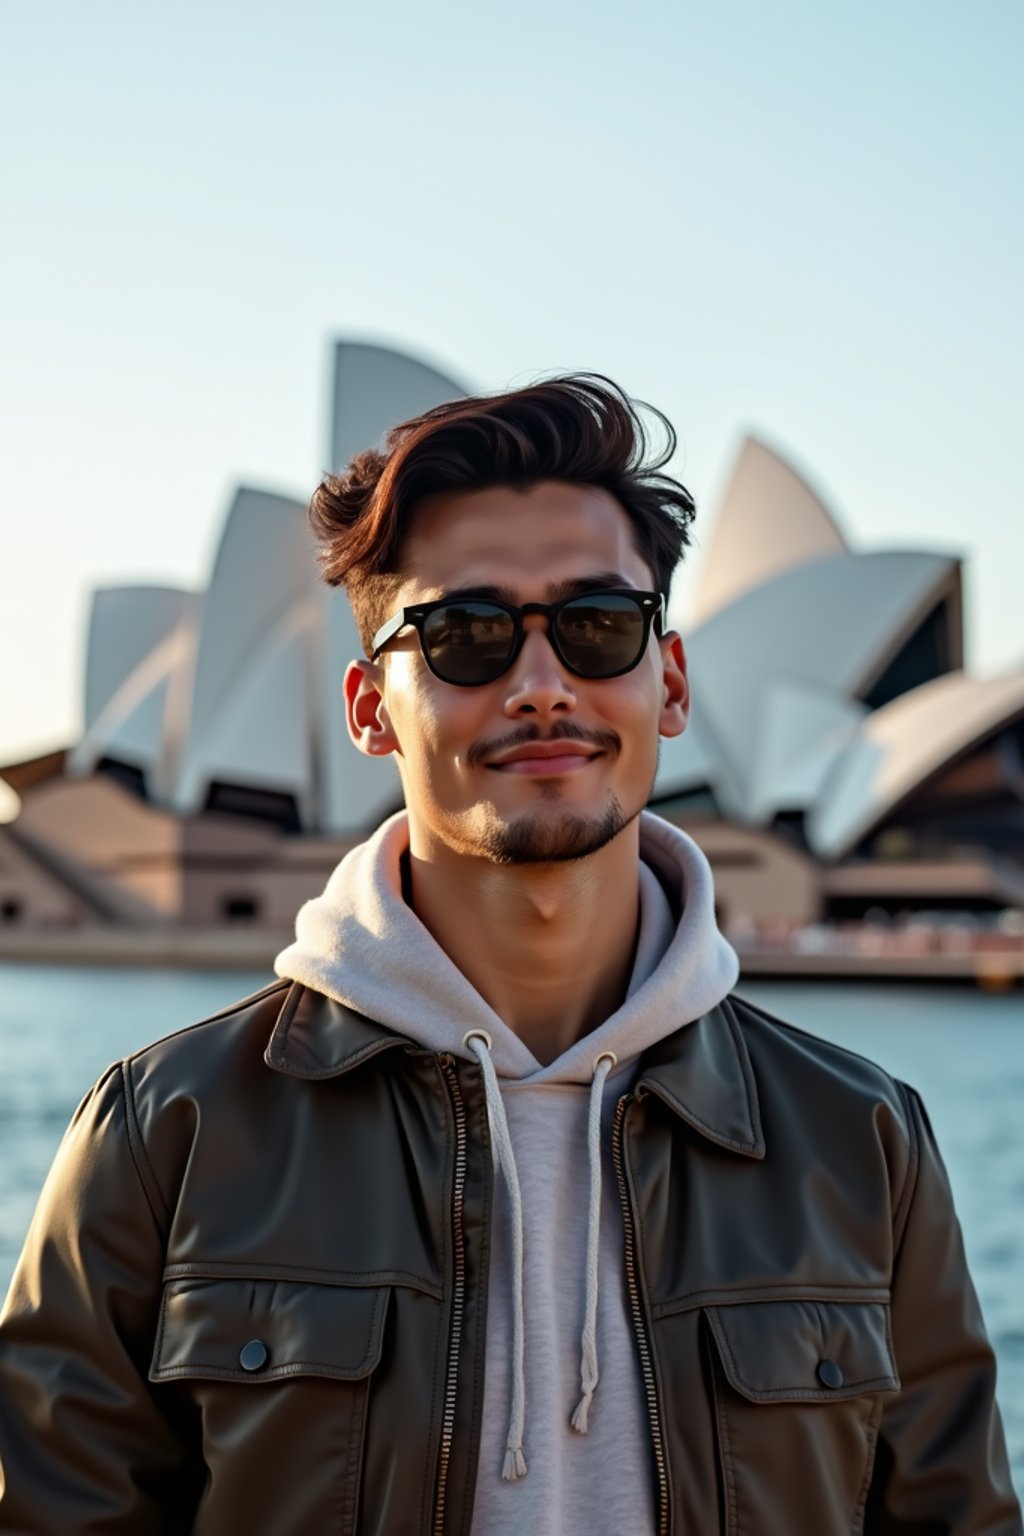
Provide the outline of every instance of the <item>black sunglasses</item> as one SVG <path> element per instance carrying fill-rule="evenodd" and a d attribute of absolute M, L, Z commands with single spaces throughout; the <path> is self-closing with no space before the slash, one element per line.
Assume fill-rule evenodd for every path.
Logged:
<path fill-rule="evenodd" d="M 415 626 L 427 665 L 439 679 L 457 686 L 476 686 L 495 681 L 513 665 L 525 641 L 524 616 L 542 613 L 548 620 L 547 637 L 556 655 L 571 673 L 589 679 L 611 679 L 635 668 L 645 651 L 653 622 L 660 637 L 664 621 L 664 600 L 660 594 L 629 589 L 612 589 L 568 597 L 550 604 L 532 603 L 519 607 L 498 601 L 471 598 L 449 598 L 404 608 L 393 616 L 373 635 L 371 661 L 405 626 Z"/>

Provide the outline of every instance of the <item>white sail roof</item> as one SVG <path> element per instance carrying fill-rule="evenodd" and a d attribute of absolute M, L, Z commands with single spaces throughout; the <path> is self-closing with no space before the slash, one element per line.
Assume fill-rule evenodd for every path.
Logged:
<path fill-rule="evenodd" d="M 294 764 L 282 776 L 274 726 L 275 712 L 294 705 L 279 692 L 260 692 L 251 687 L 252 669 L 268 666 L 268 656 L 295 622 L 294 607 L 308 597 L 315 579 L 313 544 L 304 505 L 280 496 L 244 487 L 237 491 L 227 517 L 204 607 L 196 659 L 187 732 L 172 800 L 182 814 L 202 809 L 210 782 L 243 774 L 245 782 L 265 784 L 269 775 L 273 788 L 300 793 L 308 776 L 308 766 L 299 773 Z M 291 691 L 304 686 L 293 670 L 285 680 L 279 656 L 273 665 L 273 677 Z M 301 740 L 307 744 L 308 733 L 302 721 Z"/>
<path fill-rule="evenodd" d="M 743 821 L 762 822 L 783 787 L 777 742 L 788 721 L 806 748 L 817 721 L 827 735 L 832 726 L 810 699 L 832 697 L 839 712 L 863 698 L 925 616 L 958 585 L 959 565 L 953 557 L 916 552 L 890 552 L 860 555 L 844 552 L 785 570 L 714 614 L 686 639 L 692 686 L 703 716 L 702 757 L 714 741 L 721 757 L 714 786 L 724 810 Z M 686 734 L 670 759 L 681 783 L 690 779 Z M 663 793 L 674 793 L 675 783 L 666 770 Z M 786 714 L 782 725 L 771 718 L 780 707 Z M 761 759 L 766 742 L 773 754 L 766 763 Z"/>
<path fill-rule="evenodd" d="M 176 589 L 147 587 L 100 589 L 95 593 L 90 620 L 86 668 L 86 719 L 83 734 L 68 755 L 67 770 L 72 777 L 90 773 L 103 758 L 115 759 L 141 770 L 149 793 L 159 797 L 165 790 L 165 767 L 181 729 L 182 701 L 180 678 L 190 679 L 201 596 Z"/>
<path fill-rule="evenodd" d="M 161 641 L 169 636 L 182 618 L 192 594 L 184 590 L 166 586 L 141 585 L 97 588 L 91 595 L 85 687 L 85 729 L 90 730 L 100 713 L 142 659 Z"/>
<path fill-rule="evenodd" d="M 976 679 L 959 670 L 921 686 L 867 716 L 834 773 L 828 794 L 808 819 L 807 832 L 811 846 L 821 857 L 836 859 L 847 853 L 929 777 L 996 731 L 1024 716 L 1024 671 L 1023 667 L 991 678 Z"/>
<path fill-rule="evenodd" d="M 807 483 L 784 459 L 756 437 L 748 436 L 742 443 L 729 480 L 714 518 L 709 545 L 702 567 L 694 604 L 693 621 L 699 625 L 746 593 L 788 569 L 847 549 L 845 541 L 829 510 Z"/>
<path fill-rule="evenodd" d="M 357 452 L 376 445 L 392 426 L 418 415 L 439 404 L 465 395 L 466 391 L 446 374 L 409 354 L 378 345 L 341 341 L 335 347 L 331 450 L 331 467 L 338 472 Z"/>
<path fill-rule="evenodd" d="M 825 790 L 831 769 L 849 744 L 867 711 L 865 706 L 818 687 L 783 678 L 769 684 L 762 707 L 747 812 L 751 821 L 768 825 L 776 814 L 806 810 L 815 805 Z"/>

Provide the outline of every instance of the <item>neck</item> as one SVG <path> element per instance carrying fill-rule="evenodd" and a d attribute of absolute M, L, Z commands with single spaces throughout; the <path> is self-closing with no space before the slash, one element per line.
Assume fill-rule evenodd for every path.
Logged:
<path fill-rule="evenodd" d="M 634 961 L 639 917 L 639 825 L 635 819 L 602 849 L 583 859 L 557 864 L 508 866 L 458 854 L 412 835 L 410 862 L 412 906 L 421 922 L 473 986 L 542 1064 L 550 1063 L 614 1012 L 625 998 Z"/>

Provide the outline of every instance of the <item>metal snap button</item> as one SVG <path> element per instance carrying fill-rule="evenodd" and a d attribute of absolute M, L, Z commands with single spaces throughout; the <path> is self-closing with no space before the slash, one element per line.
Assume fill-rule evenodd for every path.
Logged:
<path fill-rule="evenodd" d="M 268 1349 L 262 1340 L 255 1339 L 248 1342 L 241 1350 L 239 1356 L 239 1363 L 244 1370 L 251 1372 L 260 1371 L 268 1360 Z"/>
<path fill-rule="evenodd" d="M 837 1363 L 829 1359 L 823 1359 L 818 1363 L 817 1374 L 819 1379 L 824 1386 L 831 1389 L 836 1389 L 842 1386 L 844 1382 L 843 1372 Z"/>

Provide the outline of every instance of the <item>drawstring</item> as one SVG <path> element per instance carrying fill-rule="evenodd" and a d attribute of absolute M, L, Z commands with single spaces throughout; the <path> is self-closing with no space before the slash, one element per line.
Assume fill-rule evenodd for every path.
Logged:
<path fill-rule="evenodd" d="M 513 1275 L 512 1401 L 506 1450 L 502 1472 L 503 1479 L 511 1481 L 525 1476 L 528 1470 L 522 1446 L 525 1414 L 523 1281 L 523 1226 L 521 1192 L 505 1111 L 490 1051 L 491 1037 L 482 1029 L 466 1033 L 464 1044 L 473 1051 L 481 1065 L 491 1134 L 498 1165 L 505 1178 L 511 1203 Z"/>
<path fill-rule="evenodd" d="M 504 1105 L 491 1055 L 492 1039 L 483 1029 L 467 1032 L 463 1042 L 477 1058 L 481 1067 L 489 1122 L 497 1164 L 506 1181 L 511 1205 L 513 1278 L 512 1381 L 512 1403 L 502 1478 L 511 1481 L 525 1476 L 528 1470 L 523 1450 L 525 1411 L 524 1329 L 524 1246 L 521 1190 Z M 611 1051 L 602 1053 L 595 1061 L 590 1092 L 588 1127 L 588 1153 L 590 1176 L 586 1270 L 585 1318 L 581 1337 L 581 1398 L 571 1417 L 571 1427 L 583 1435 L 587 1432 L 590 1406 L 599 1380 L 596 1337 L 601 1180 L 600 1129 L 604 1082 L 618 1059 Z"/>
<path fill-rule="evenodd" d="M 597 1358 L 596 1329 L 598 1294 L 598 1262 L 601 1189 L 600 1127 L 604 1082 L 618 1058 L 611 1052 L 604 1052 L 596 1059 L 591 1086 L 588 1128 L 588 1149 L 590 1169 L 590 1188 L 588 1221 L 585 1318 L 581 1338 L 581 1378 L 582 1396 L 571 1418 L 572 1428 L 583 1434 L 587 1433 L 589 1410 L 599 1378 Z"/>

